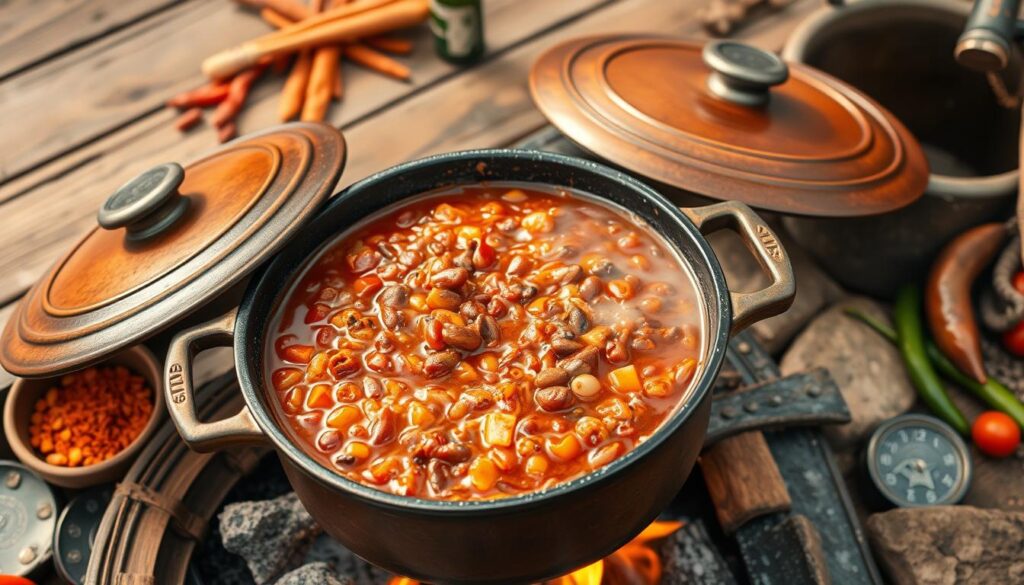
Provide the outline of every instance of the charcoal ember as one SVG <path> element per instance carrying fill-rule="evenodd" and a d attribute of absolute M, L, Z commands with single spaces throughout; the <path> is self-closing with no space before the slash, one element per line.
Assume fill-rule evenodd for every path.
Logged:
<path fill-rule="evenodd" d="M 898 509 L 872 515 L 867 521 L 866 527 L 875 557 L 892 582 L 909 585 L 951 585 L 955 583 L 998 584 L 1024 583 L 1024 513 L 983 509 L 961 505 Z"/>
<path fill-rule="evenodd" d="M 219 516 L 219 528 L 224 548 L 244 558 L 256 585 L 262 585 L 288 569 L 320 529 L 293 492 L 271 500 L 244 502 L 227 505 Z"/>
<path fill-rule="evenodd" d="M 687 520 L 683 526 L 664 542 L 660 551 L 663 563 L 662 585 L 736 585 L 737 582 L 726 561 L 719 552 L 701 519 Z"/>
<path fill-rule="evenodd" d="M 333 571 L 328 563 L 324 562 L 314 562 L 302 566 L 289 572 L 276 581 L 275 585 L 353 585 L 354 582 L 346 577 L 340 577 Z"/>

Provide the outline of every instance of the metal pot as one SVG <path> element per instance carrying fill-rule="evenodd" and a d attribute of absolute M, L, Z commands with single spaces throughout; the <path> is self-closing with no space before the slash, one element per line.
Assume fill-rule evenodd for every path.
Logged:
<path fill-rule="evenodd" d="M 730 202 L 694 209 L 678 209 L 651 188 L 619 172 L 581 159 L 528 151 L 492 150 L 454 153 L 411 162 L 373 176 L 346 189 L 298 234 L 251 283 L 238 311 L 177 335 L 170 347 L 165 374 L 167 399 L 172 418 L 186 443 L 196 450 L 213 450 L 237 443 L 266 442 L 275 447 L 290 481 L 308 511 L 327 532 L 364 559 L 401 575 L 441 583 L 522 583 L 555 576 L 599 559 L 621 546 L 653 520 L 683 485 L 701 448 L 708 423 L 712 385 L 721 365 L 730 333 L 788 308 L 796 289 L 789 260 L 770 229 L 746 205 Z M 280 425 L 269 402 L 264 358 L 268 322 L 283 302 L 288 282 L 299 276 L 318 251 L 361 218 L 435 188 L 484 181 L 522 181 L 577 189 L 639 217 L 659 231 L 693 270 L 705 314 L 703 359 L 687 398 L 650 439 L 611 464 L 585 476 L 544 491 L 499 500 L 456 502 L 395 496 L 352 481 L 328 469 L 297 446 Z M 196 347 L 232 344 L 245 408 L 233 417 L 212 423 L 200 422 L 195 412 L 190 363 Z M 719 264 L 703 234 L 721 228 L 734 229 L 743 236 L 772 277 L 770 287 L 754 293 L 729 292 Z"/>
<path fill-rule="evenodd" d="M 957 64 L 953 53 L 968 16 L 970 4 L 954 0 L 859 0 L 839 7 L 823 7 L 808 18 L 794 31 L 783 52 L 784 59 L 805 63 L 848 82 L 877 100 L 903 122 L 922 144 L 931 169 L 926 195 L 903 209 L 880 216 L 845 219 L 789 217 L 783 221 L 794 240 L 805 247 L 833 277 L 849 288 L 885 297 L 906 281 L 923 275 L 940 247 L 964 229 L 1007 214 L 1017 189 L 1017 139 L 1020 122 L 1019 110 L 1000 106 L 984 75 Z"/>

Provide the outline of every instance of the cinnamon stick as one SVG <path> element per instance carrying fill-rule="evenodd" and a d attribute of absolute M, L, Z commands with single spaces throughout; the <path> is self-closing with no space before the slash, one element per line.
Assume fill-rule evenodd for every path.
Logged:
<path fill-rule="evenodd" d="M 402 38 L 385 36 L 374 36 L 362 40 L 365 44 L 375 49 L 389 53 L 404 55 L 411 53 L 413 49 L 413 45 L 411 41 Z"/>
<path fill-rule="evenodd" d="M 319 25 L 299 29 L 329 13 L 318 15 L 215 55 L 204 60 L 202 68 L 205 74 L 214 79 L 228 76 L 253 64 L 263 57 L 297 52 L 306 48 L 349 41 L 414 25 L 425 20 L 430 13 L 426 0 L 362 0 L 328 11 L 335 13 L 347 11 L 344 18 L 326 21 Z"/>
<path fill-rule="evenodd" d="M 357 64 L 378 72 L 404 81 L 410 78 L 411 73 L 408 67 L 392 58 L 361 43 L 353 43 L 345 46 L 344 51 L 345 57 Z"/>
<path fill-rule="evenodd" d="M 342 98 L 344 93 L 343 70 L 341 66 L 341 52 L 339 51 L 338 67 L 336 68 L 333 87 L 332 96 L 337 102 Z"/>
<path fill-rule="evenodd" d="M 303 50 L 296 58 L 291 71 L 283 87 L 279 107 L 279 119 L 284 122 L 299 116 L 304 106 L 313 63 L 313 50 Z M 299 18 L 306 18 L 315 11 L 319 11 L 322 5 L 322 0 L 314 0 L 315 4 L 309 9 L 302 7 L 304 16 Z"/>

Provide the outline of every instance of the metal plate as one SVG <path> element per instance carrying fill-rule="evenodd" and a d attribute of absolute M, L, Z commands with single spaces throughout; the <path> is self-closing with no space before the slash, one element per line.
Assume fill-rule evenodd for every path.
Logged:
<path fill-rule="evenodd" d="M 64 580 L 74 585 L 80 585 L 84 581 L 96 532 L 112 496 L 112 487 L 106 486 L 90 490 L 74 498 L 63 510 L 57 522 L 54 539 L 54 561 L 58 572 Z"/>
<path fill-rule="evenodd" d="M 0 461 L 0 574 L 27 575 L 51 558 L 52 542 L 57 516 L 57 503 L 53 492 L 43 480 L 19 463 L 8 461 Z"/>
<path fill-rule="evenodd" d="M 802 64 L 788 64 L 788 80 L 772 88 L 783 76 L 756 75 L 731 62 L 726 66 L 702 54 L 703 45 L 673 39 L 642 36 L 603 36 L 578 39 L 556 46 L 540 57 L 532 69 L 530 83 L 534 100 L 550 121 L 569 138 L 600 157 L 659 182 L 716 199 L 739 200 L 757 208 L 791 214 L 836 217 L 872 215 L 903 207 L 924 194 L 929 169 L 919 145 L 901 123 L 874 101 L 840 81 Z M 762 85 L 755 92 L 737 91 L 753 81 Z"/>
<path fill-rule="evenodd" d="M 110 216 L 110 207 L 133 207 L 138 216 L 132 225 L 110 220 L 85 235 L 26 295 L 8 321 L 0 342 L 0 362 L 10 373 L 24 377 L 59 375 L 98 361 L 117 350 L 140 341 L 216 298 L 270 257 L 309 219 L 334 188 L 345 161 L 345 143 L 338 130 L 325 124 L 293 123 L 241 138 L 186 166 L 178 181 L 149 181 L 147 172 L 121 189 L 105 204 L 101 216 Z M 156 221 L 162 210 L 169 221 Z M 186 201 L 187 211 L 176 204 Z M 170 189 L 175 193 L 151 192 Z"/>

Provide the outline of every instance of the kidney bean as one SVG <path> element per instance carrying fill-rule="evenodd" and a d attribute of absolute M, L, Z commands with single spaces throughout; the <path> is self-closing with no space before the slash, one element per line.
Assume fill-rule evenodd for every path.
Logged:
<path fill-rule="evenodd" d="M 382 323 L 388 330 L 396 330 L 402 327 L 406 324 L 406 319 L 404 311 L 386 305 L 381 307 L 380 314 Z"/>
<path fill-rule="evenodd" d="M 544 388 L 552 386 L 559 386 L 567 384 L 571 377 L 565 369 L 558 367 L 543 369 L 538 373 L 534 379 L 535 385 L 539 388 Z"/>
<path fill-rule="evenodd" d="M 538 405 L 545 411 L 552 412 L 564 410 L 572 406 L 574 399 L 574 395 L 568 387 L 564 386 L 551 386 L 538 390 L 535 394 L 535 399 Z"/>
<path fill-rule="evenodd" d="M 377 419 L 370 425 L 370 442 L 374 445 L 382 445 L 388 443 L 395 437 L 397 424 L 395 419 L 397 415 L 389 408 L 383 408 L 380 412 Z"/>
<path fill-rule="evenodd" d="M 567 320 L 570 327 L 574 334 L 581 335 L 590 329 L 590 321 L 585 312 L 578 307 L 574 306 L 568 313 Z"/>
<path fill-rule="evenodd" d="M 367 398 L 376 399 L 382 398 L 384 394 L 383 388 L 381 384 L 377 379 L 369 377 L 364 377 L 362 381 L 363 389 L 363 393 Z"/>
<path fill-rule="evenodd" d="M 481 344 L 482 340 L 481 335 L 471 327 L 461 326 L 445 323 L 442 329 L 442 339 L 449 345 L 467 351 L 475 351 Z"/>
<path fill-rule="evenodd" d="M 436 459 L 431 459 L 427 465 L 427 480 L 432 490 L 437 494 L 443 493 L 448 483 L 448 465 L 441 461 Z"/>
<path fill-rule="evenodd" d="M 336 379 L 340 379 L 355 373 L 361 369 L 360 357 L 350 350 L 343 349 L 338 351 L 328 359 L 328 369 Z"/>
<path fill-rule="evenodd" d="M 592 346 L 588 346 L 567 358 L 559 362 L 559 367 L 563 368 L 573 377 L 583 374 L 589 374 L 595 372 L 597 368 L 599 353 L 598 349 Z"/>
<path fill-rule="evenodd" d="M 583 276 L 583 269 L 579 265 L 574 264 L 558 268 L 557 268 L 552 271 L 552 277 L 562 285 L 577 283 Z"/>
<path fill-rule="evenodd" d="M 426 359 L 424 363 L 424 373 L 431 378 L 437 378 L 449 374 L 458 364 L 460 360 L 459 355 L 455 352 L 450 350 L 446 350 L 430 354 Z"/>
<path fill-rule="evenodd" d="M 486 309 L 485 305 L 475 300 L 469 300 L 461 304 L 459 308 L 459 313 L 465 318 L 467 322 L 471 322 L 477 319 L 478 316 L 485 313 Z"/>
<path fill-rule="evenodd" d="M 575 353 L 584 348 L 584 344 L 573 339 L 569 339 L 562 337 L 556 337 L 551 340 L 551 345 L 555 353 L 559 357 L 565 357 Z"/>
<path fill-rule="evenodd" d="M 403 308 L 408 305 L 411 293 L 410 287 L 403 284 L 393 284 L 385 287 L 381 292 L 377 300 L 381 305 L 397 309 Z"/>
<path fill-rule="evenodd" d="M 602 291 L 604 287 L 601 279 L 596 276 L 587 276 L 579 286 L 580 297 L 589 302 L 595 299 Z"/>
<path fill-rule="evenodd" d="M 481 314 L 476 318 L 476 323 L 479 334 L 484 345 L 488 347 L 493 347 L 497 345 L 500 340 L 500 328 L 495 318 L 486 314 Z"/>
<path fill-rule="evenodd" d="M 437 459 L 453 464 L 463 463 L 469 460 L 472 456 L 472 452 L 469 447 L 462 443 L 454 442 L 442 445 L 436 449 L 433 456 Z"/>
<path fill-rule="evenodd" d="M 520 276 L 528 274 L 532 267 L 532 263 L 526 258 L 518 255 L 512 257 L 506 270 L 506 274 Z"/>

